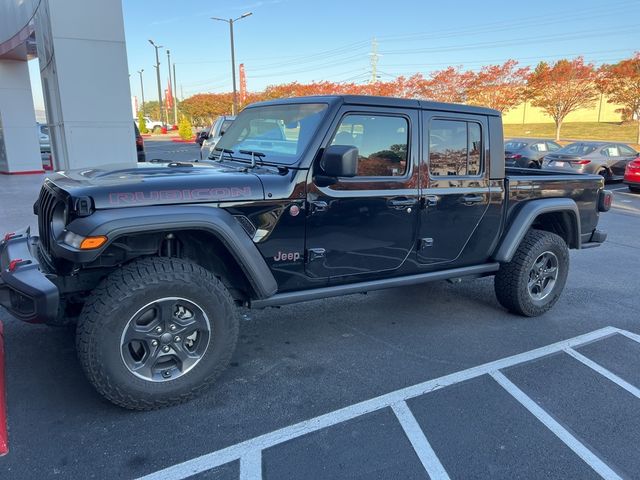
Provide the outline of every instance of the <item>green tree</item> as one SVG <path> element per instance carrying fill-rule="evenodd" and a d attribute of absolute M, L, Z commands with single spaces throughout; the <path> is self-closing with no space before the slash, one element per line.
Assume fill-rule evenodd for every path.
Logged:
<path fill-rule="evenodd" d="M 144 102 L 144 107 L 140 110 L 144 110 L 149 117 L 153 120 L 159 121 L 161 117 L 160 116 L 160 112 L 159 105 L 158 101 L 148 101 Z"/>
<path fill-rule="evenodd" d="M 179 122 L 178 131 L 180 137 L 184 140 L 190 140 L 193 136 L 192 125 L 186 115 L 182 115 Z"/>
<path fill-rule="evenodd" d="M 138 113 L 138 126 L 140 133 L 147 133 L 148 131 L 146 124 L 146 121 L 142 110 L 141 109 Z"/>

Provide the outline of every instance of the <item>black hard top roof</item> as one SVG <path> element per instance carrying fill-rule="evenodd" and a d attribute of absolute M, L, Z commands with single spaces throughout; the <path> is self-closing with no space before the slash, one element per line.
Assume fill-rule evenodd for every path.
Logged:
<path fill-rule="evenodd" d="M 321 103 L 354 105 L 422 109 L 496 116 L 501 116 L 500 112 L 489 108 L 458 104 L 434 102 L 423 100 L 376 96 L 354 95 L 322 95 L 318 96 L 295 97 L 291 98 L 271 100 L 263 102 L 254 103 L 248 107 L 285 104 L 306 103 Z"/>

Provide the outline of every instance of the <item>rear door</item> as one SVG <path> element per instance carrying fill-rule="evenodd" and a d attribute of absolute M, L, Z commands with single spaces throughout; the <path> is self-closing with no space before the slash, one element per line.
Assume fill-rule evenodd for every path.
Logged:
<path fill-rule="evenodd" d="M 420 167 L 426 169 L 427 175 L 422 176 L 423 182 L 421 193 L 424 208 L 421 212 L 419 229 L 418 262 L 425 264 L 467 263 L 478 262 L 477 253 L 481 256 L 490 250 L 489 244 L 494 239 L 487 237 L 485 246 L 483 238 L 469 247 L 469 241 L 481 222 L 489 205 L 490 189 L 488 170 L 486 163 L 488 140 L 487 118 L 481 115 L 461 114 L 446 114 L 438 112 L 424 111 L 423 116 L 423 161 Z M 473 250 L 472 255 L 464 256 L 465 249 Z"/>
<path fill-rule="evenodd" d="M 416 110 L 345 106 L 336 120 L 325 145 L 352 145 L 359 149 L 358 175 L 353 178 L 338 178 L 334 184 L 327 186 L 316 185 L 315 176 L 320 173 L 316 158 L 308 188 L 308 210 L 306 240 L 306 272 L 309 276 L 339 281 L 345 277 L 385 272 L 399 268 L 411 253 L 415 242 L 418 216 L 418 114 Z"/>

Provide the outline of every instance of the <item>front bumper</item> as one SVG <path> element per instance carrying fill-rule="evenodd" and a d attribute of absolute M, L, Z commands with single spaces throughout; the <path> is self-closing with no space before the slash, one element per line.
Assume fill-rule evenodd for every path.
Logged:
<path fill-rule="evenodd" d="M 59 306 L 59 292 L 57 286 L 49 280 L 43 271 L 39 262 L 37 253 L 38 245 L 38 237 L 31 237 L 28 228 L 0 241 L 0 306 L 5 308 L 16 317 L 24 321 L 32 323 L 44 323 L 57 319 Z"/>

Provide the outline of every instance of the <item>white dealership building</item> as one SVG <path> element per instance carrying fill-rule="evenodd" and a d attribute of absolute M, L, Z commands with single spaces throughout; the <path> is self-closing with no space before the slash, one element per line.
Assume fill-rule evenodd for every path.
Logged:
<path fill-rule="evenodd" d="M 42 172 L 42 164 L 27 61 L 37 57 L 53 152 L 57 169 L 135 165 L 136 158 L 122 8 L 121 0 L 1 0 L 0 5 L 0 172 L 7 174 Z"/>

